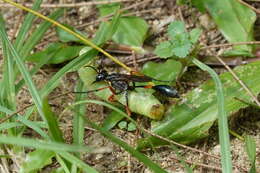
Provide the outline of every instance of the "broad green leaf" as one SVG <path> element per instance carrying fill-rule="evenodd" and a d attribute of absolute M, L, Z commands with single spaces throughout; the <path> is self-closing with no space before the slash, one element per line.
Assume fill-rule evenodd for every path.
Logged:
<path fill-rule="evenodd" d="M 152 81 L 156 84 L 160 84 L 164 83 L 165 84 L 171 84 L 175 81 L 182 69 L 182 64 L 178 61 L 172 60 L 174 59 L 170 59 L 165 62 L 161 63 L 151 62 L 146 63 L 143 67 L 142 72 L 146 75 L 152 77 L 152 78 L 161 80 L 166 81 L 171 81 L 169 82 L 164 82 Z"/>
<path fill-rule="evenodd" d="M 111 4 L 97 5 L 97 7 L 98 9 L 101 17 L 107 16 L 107 15 L 115 13 L 116 11 L 120 9 L 120 3 L 109 3 Z"/>
<path fill-rule="evenodd" d="M 60 41 L 65 42 L 74 42 L 83 43 L 80 39 L 69 33 L 65 31 L 59 27 L 56 27 L 56 32 L 58 36 Z M 78 30 L 69 25 L 65 24 L 63 24 L 63 25 L 77 33 L 83 36 L 88 37 L 84 32 L 84 34 Z"/>
<path fill-rule="evenodd" d="M 208 130 L 216 120 L 218 115 L 217 103 L 214 84 L 211 79 L 203 84 L 199 87 L 194 89 L 186 94 L 182 99 L 183 103 L 172 105 L 170 109 L 163 120 L 151 129 L 155 133 L 169 138 L 182 143 L 190 143 L 202 138 L 208 136 Z M 235 112 L 242 108 L 246 107 L 247 105 L 238 101 L 233 98 L 236 97 L 245 100 L 251 99 L 248 95 L 244 90 L 233 78 L 230 73 L 224 73 L 219 76 L 223 85 L 224 89 L 226 108 L 228 115 L 230 115 Z M 260 62 L 253 63 L 235 68 L 235 72 L 244 83 L 251 89 L 254 94 L 260 93 Z M 154 137 L 150 137 L 142 141 L 139 146 L 141 148 L 148 145 L 149 141 L 153 143 L 153 145 L 161 145 L 166 143 Z"/>
<path fill-rule="evenodd" d="M 192 29 L 189 34 L 190 38 L 190 39 L 192 43 L 193 44 L 197 43 L 198 40 L 202 32 L 202 30 L 198 28 L 194 28 L 196 29 Z"/>
<path fill-rule="evenodd" d="M 123 44 L 135 47 L 140 47 L 142 46 L 147 34 L 148 29 L 148 25 L 145 20 L 139 17 L 131 16 L 127 16 L 129 17 L 120 17 L 119 20 L 118 27 L 115 33 L 112 38 L 113 41 L 119 44 Z M 98 5 L 99 12 L 101 17 L 109 14 L 113 14 L 114 13 L 120 9 L 120 3 L 111 3 L 113 4 Z"/>
<path fill-rule="evenodd" d="M 121 121 L 118 125 L 119 128 L 122 129 L 126 129 L 127 127 L 127 122 L 125 121 Z"/>
<path fill-rule="evenodd" d="M 199 1 L 203 1 L 205 7 L 210 14 L 217 25 L 218 25 L 219 29 L 224 36 L 228 41 L 232 43 L 235 42 L 241 42 L 252 41 L 254 40 L 253 35 L 253 29 L 254 23 L 256 19 L 256 15 L 254 11 L 242 4 L 236 0 L 201 0 Z M 234 48 L 240 50 L 244 50 L 250 52 L 252 51 L 252 45 L 238 45 Z"/>
<path fill-rule="evenodd" d="M 62 63 L 66 61 L 68 61 L 78 56 L 80 51 L 84 46 L 70 46 L 64 43 L 60 43 L 56 42 L 57 43 L 51 43 L 45 50 L 37 52 L 33 54 L 26 59 L 29 61 L 35 62 L 39 62 L 44 58 L 50 59 L 48 62 L 48 64 L 57 64 Z"/>
<path fill-rule="evenodd" d="M 188 33 L 183 33 L 181 34 L 175 35 L 175 38 L 170 41 L 172 45 L 171 47 L 172 49 L 173 54 L 178 57 L 181 58 L 185 58 L 190 52 L 192 46 L 191 41 L 189 38 L 189 37 Z"/>
<path fill-rule="evenodd" d="M 156 53 L 159 57 L 166 58 L 174 56 L 181 58 L 185 58 L 190 52 L 192 46 L 192 42 L 193 40 L 198 38 L 191 39 L 190 34 L 187 32 L 186 32 L 184 23 L 180 21 L 174 21 L 176 22 L 172 22 L 168 27 L 167 32 L 169 36 L 170 40 L 162 43 L 157 46 L 155 50 L 155 55 Z M 196 30 L 191 33 L 191 34 L 195 36 L 196 36 Z"/>
<path fill-rule="evenodd" d="M 27 154 L 23 164 L 22 165 L 20 172 L 21 173 L 28 173 L 34 171 L 32 172 L 36 172 L 38 171 L 42 168 L 52 163 L 52 159 L 55 155 L 56 154 L 52 151 L 49 151 L 38 149 L 34 151 Z"/>
<path fill-rule="evenodd" d="M 113 111 L 107 115 L 102 125 L 102 128 L 106 130 L 109 130 L 113 128 L 118 122 L 124 118 L 124 116 L 123 116 L 117 112 L 115 111 Z"/>
<path fill-rule="evenodd" d="M 175 22 L 170 22 L 172 23 L 168 26 L 167 30 L 168 36 L 169 34 L 170 39 L 175 39 L 176 36 L 181 35 L 186 32 L 185 26 L 183 22 L 181 21 L 173 21 Z"/>
<path fill-rule="evenodd" d="M 114 16 L 112 20 L 113 21 L 107 22 L 102 22 L 99 27 L 98 32 L 97 30 L 96 35 L 92 41 L 97 45 L 101 45 L 105 43 L 107 41 L 112 39 L 112 37 L 115 33 L 117 29 L 119 24 L 120 14 L 118 11 Z"/>
<path fill-rule="evenodd" d="M 130 122 L 129 124 L 128 122 L 127 131 L 135 131 L 137 127 L 136 126 L 134 123 Z"/>
<path fill-rule="evenodd" d="M 148 29 L 148 25 L 145 20 L 144 20 L 141 18 L 133 16 L 128 16 L 130 17 L 120 17 L 118 27 L 115 33 L 112 38 L 112 40 L 119 44 L 123 44 L 131 46 L 140 47 L 142 46 L 147 34 Z"/>
<path fill-rule="evenodd" d="M 246 148 L 247 154 L 251 163 L 250 173 L 256 173 L 256 164 L 255 166 L 256 162 L 255 163 L 256 159 L 256 144 L 253 138 L 249 136 L 246 136 L 245 138 Z"/>
<path fill-rule="evenodd" d="M 202 12 L 205 12 L 206 10 L 204 6 L 203 1 L 199 0 L 191 0 L 192 5 L 196 7 L 196 8 Z M 184 0 L 186 1 L 188 0 Z"/>
<path fill-rule="evenodd" d="M 174 55 L 173 51 L 173 47 L 171 43 L 172 42 L 166 41 L 164 42 L 163 42 L 156 46 L 156 48 L 154 52 L 156 55 L 162 58 L 168 58 L 173 56 Z"/>

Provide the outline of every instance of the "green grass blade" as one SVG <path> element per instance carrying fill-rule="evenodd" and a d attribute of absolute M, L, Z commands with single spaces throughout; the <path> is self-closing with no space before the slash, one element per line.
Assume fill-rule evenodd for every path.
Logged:
<path fill-rule="evenodd" d="M 21 125 L 22 122 L 25 125 L 28 127 L 29 127 L 46 139 L 49 139 L 49 136 L 41 129 L 40 124 L 26 119 L 26 118 L 20 115 L 18 115 L 17 118 L 17 120 L 21 122 L 21 123 L 15 123 L 16 124 L 18 124 L 18 126 L 22 126 Z M 3 112 L 10 115 L 11 114 L 14 112 L 7 108 L 0 105 L 0 112 Z M 15 124 L 8 124 L 8 125 L 6 128 L 6 125 L 5 127 L 6 122 L 0 125 L 0 130 L 2 125 L 2 128 L 6 129 L 7 127 L 12 126 Z"/>
<path fill-rule="evenodd" d="M 82 66 L 94 58 L 98 53 L 96 50 L 92 50 L 88 52 L 73 60 L 66 65 L 62 68 L 56 73 L 55 74 L 47 83 L 41 90 L 41 95 L 44 97 L 48 95 L 51 91 L 59 85 L 62 76 L 63 76 L 69 71 L 76 66 L 80 67 L 81 66 Z"/>
<path fill-rule="evenodd" d="M 2 38 L 7 44 L 13 56 L 16 61 L 17 65 L 23 76 L 28 86 L 34 102 L 36 106 L 38 111 L 42 118 L 48 125 L 49 130 L 51 135 L 54 140 L 59 141 L 63 141 L 62 134 L 59 129 L 58 126 L 58 124 L 55 120 L 54 122 L 54 117 L 55 116 L 51 115 L 46 106 L 44 110 L 41 108 L 43 108 L 40 96 L 35 86 L 32 81 L 31 77 L 29 73 L 26 69 L 26 68 L 16 51 L 13 47 L 9 40 L 8 41 L 7 35 L 3 30 L 1 27 L 0 33 Z"/>
<path fill-rule="evenodd" d="M 113 134 L 92 122 L 86 117 L 83 115 L 81 115 L 84 119 L 86 123 L 90 125 L 90 126 L 98 131 L 104 136 L 106 137 L 114 143 L 118 145 L 128 152 L 133 156 L 136 158 L 145 165 L 152 170 L 157 173 L 166 173 L 166 171 L 164 170 L 158 165 L 152 161 L 146 156 L 141 153 L 126 143 L 117 137 L 113 135 Z M 130 118 L 127 114 L 123 112 L 119 109 L 111 105 L 104 102 L 93 100 L 85 100 L 76 103 L 72 106 L 78 105 L 76 104 L 90 103 L 94 103 L 102 105 L 112 109 L 113 110 L 121 114 L 134 122 L 135 125 L 136 123 L 136 122 Z"/>
<path fill-rule="evenodd" d="M 32 76 L 37 72 L 38 72 L 41 67 L 46 64 L 48 64 L 46 63 L 50 60 L 51 56 L 50 58 L 44 58 L 42 59 L 36 64 L 35 65 L 30 72 L 31 77 Z M 22 79 L 16 84 L 15 89 L 16 89 L 16 93 L 19 91 L 24 84 L 25 81 Z"/>
<path fill-rule="evenodd" d="M 6 43 L 9 48 L 11 53 L 15 60 L 20 71 L 28 86 L 30 92 L 32 96 L 34 102 L 40 114 L 43 116 L 42 112 L 42 108 L 41 99 L 38 93 L 37 89 L 33 83 L 32 79 L 23 62 L 20 58 L 18 54 L 9 40 L 7 35 L 5 31 L 4 32 L 4 28 L 0 26 L 0 35 L 2 40 Z"/>
<path fill-rule="evenodd" d="M 46 120 L 46 121 L 48 125 L 49 132 L 52 140 L 59 142 L 64 142 L 61 130 L 59 129 L 58 122 L 56 118 L 57 116 L 52 112 L 47 100 L 44 100 L 43 103 L 43 110 Z"/>
<path fill-rule="evenodd" d="M 253 138 L 249 136 L 246 136 L 245 138 L 246 148 L 247 154 L 251 163 L 251 167 L 249 172 L 252 173 L 256 173 L 256 144 Z"/>
<path fill-rule="evenodd" d="M 74 111 L 75 109 L 74 114 L 75 112 L 73 119 L 73 143 L 76 144 L 83 144 L 84 142 L 84 120 L 81 115 L 85 115 L 86 109 L 84 105 L 76 105 Z M 84 85 L 82 81 L 80 79 L 79 81 L 76 90 L 77 92 L 83 91 Z M 85 99 L 85 94 L 77 94 L 76 97 L 75 102 Z"/>
<path fill-rule="evenodd" d="M 1 124 L 0 125 L 0 131 L 6 130 L 11 128 L 23 126 L 23 124 L 16 122 L 12 122 L 8 123 L 10 122 L 6 122 Z"/>
<path fill-rule="evenodd" d="M 0 102 L 1 104 L 6 106 L 11 109 L 14 110 L 16 109 L 16 100 L 14 90 L 14 85 L 15 81 L 14 76 L 14 70 L 13 66 L 14 62 L 13 57 L 12 57 L 7 44 L 4 40 L 1 40 L 2 44 L 3 60 L 3 74 L 2 79 L 0 85 L 1 92 L 0 90 Z M 1 28 L 5 33 L 5 26 L 4 21 L 2 15 L 0 17 L 0 25 L 2 26 Z"/>
<path fill-rule="evenodd" d="M 24 124 L 17 122 L 4 122 L 6 123 L 1 123 L 0 126 L 0 131 L 6 130 L 10 128 L 19 127 L 25 126 L 24 125 Z M 39 127 L 44 128 L 46 128 L 45 124 L 41 122 L 32 122 L 35 124 Z"/>
<path fill-rule="evenodd" d="M 98 173 L 98 171 L 97 171 L 93 168 L 88 165 L 81 160 L 75 156 L 67 152 L 59 152 L 58 154 L 65 159 L 73 164 L 79 165 L 77 166 L 81 168 L 85 171 L 83 172 L 92 173 Z"/>
<path fill-rule="evenodd" d="M 90 152 L 94 149 L 85 146 L 73 145 L 49 141 L 44 141 L 36 139 L 30 139 L 22 137 L 16 137 L 10 136 L 0 135 L 0 143 L 4 144 L 8 144 L 25 147 L 30 147 L 38 149 L 50 150 L 55 152 L 60 151 L 79 152 Z"/>
<path fill-rule="evenodd" d="M 40 125 L 38 125 L 34 122 L 26 119 L 22 116 L 18 115 L 20 116 L 17 116 L 17 120 L 24 124 L 26 126 L 32 129 L 44 138 L 46 139 L 50 139 L 48 135 L 38 126 Z"/>
<path fill-rule="evenodd" d="M 20 51 L 23 46 L 23 44 L 29 32 L 28 32 L 30 29 L 36 16 L 32 15 L 34 14 L 28 13 L 24 19 L 24 22 L 23 22 L 21 27 L 19 31 L 15 41 L 14 46 L 18 52 Z M 42 0 L 35 0 L 33 5 L 32 8 L 33 10 L 37 11 L 39 9 L 42 2 Z"/>
<path fill-rule="evenodd" d="M 198 60 L 194 58 L 193 58 L 192 62 L 196 65 L 203 70 L 208 72 L 210 74 L 212 78 L 215 83 L 217 95 L 218 111 L 218 121 L 219 137 L 221 149 L 221 158 L 222 168 L 223 172 L 227 173 L 231 173 L 232 171 L 232 166 L 231 157 L 230 146 L 229 135 L 227 119 L 227 115 L 225 109 L 225 103 L 223 89 L 221 82 L 216 72 L 212 69 Z"/>
<path fill-rule="evenodd" d="M 68 166 L 66 164 L 62 158 L 57 154 L 56 153 L 56 158 L 59 163 L 65 172 L 66 173 L 70 173 Z"/>
<path fill-rule="evenodd" d="M 52 24 L 47 21 L 44 21 L 43 23 L 39 25 L 39 26 L 27 40 L 23 46 L 20 54 L 24 60 L 26 58 L 37 43 L 41 40 L 45 33 L 52 25 Z M 62 9 L 58 9 L 49 16 L 51 19 L 55 20 L 62 16 L 64 10 Z"/>

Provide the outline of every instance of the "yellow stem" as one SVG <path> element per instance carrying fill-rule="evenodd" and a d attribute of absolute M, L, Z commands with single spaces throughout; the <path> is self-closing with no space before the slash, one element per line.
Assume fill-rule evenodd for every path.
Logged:
<path fill-rule="evenodd" d="M 234 136 L 238 138 L 239 140 L 244 141 L 245 139 L 241 136 L 235 132 L 229 129 L 229 133 Z"/>
<path fill-rule="evenodd" d="M 110 54 L 87 39 L 81 36 L 80 34 L 76 33 L 63 25 L 35 11 L 22 5 L 21 5 L 10 0 L 2 0 L 16 7 L 31 13 L 51 23 L 73 35 L 81 40 L 86 44 L 91 47 L 97 50 L 102 53 L 116 63 L 124 68 L 128 71 L 131 72 L 132 70 L 131 68 L 127 66 L 116 58 L 111 55 Z"/>

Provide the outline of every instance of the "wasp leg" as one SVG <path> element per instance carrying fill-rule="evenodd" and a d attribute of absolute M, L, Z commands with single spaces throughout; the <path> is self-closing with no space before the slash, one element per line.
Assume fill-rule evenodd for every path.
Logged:
<path fill-rule="evenodd" d="M 113 93 L 111 96 L 109 96 L 108 100 L 112 102 L 117 101 L 115 99 L 115 95 L 121 94 L 125 91 L 114 92 L 110 91 Z M 112 87 L 111 88 L 115 91 Z"/>
<path fill-rule="evenodd" d="M 112 95 L 110 95 L 108 99 L 110 102 L 114 102 L 115 100 L 114 96 L 117 95 L 117 94 L 113 87 L 109 86 L 108 87 L 112 93 Z"/>

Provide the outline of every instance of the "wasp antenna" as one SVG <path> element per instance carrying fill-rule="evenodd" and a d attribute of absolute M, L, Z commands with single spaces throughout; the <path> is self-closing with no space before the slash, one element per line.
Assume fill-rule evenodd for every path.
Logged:
<path fill-rule="evenodd" d="M 91 66 L 86 66 L 84 67 L 89 67 L 96 71 L 98 73 L 99 73 L 97 69 L 95 67 Z"/>

